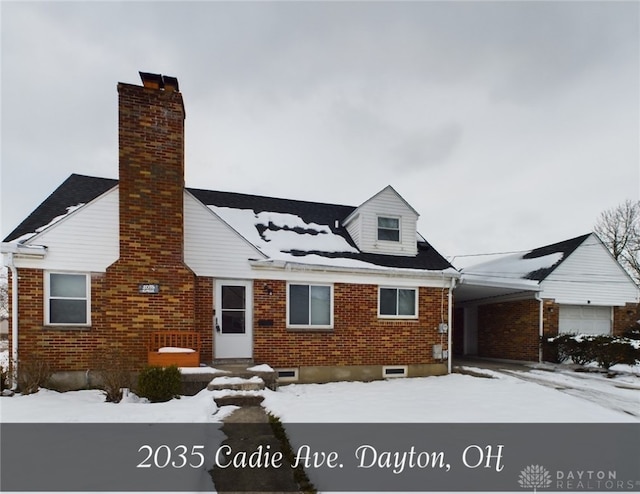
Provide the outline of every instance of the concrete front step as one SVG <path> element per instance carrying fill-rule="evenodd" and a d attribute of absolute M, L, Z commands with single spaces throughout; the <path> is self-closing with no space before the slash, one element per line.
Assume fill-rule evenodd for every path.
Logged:
<path fill-rule="evenodd" d="M 257 391 L 265 389 L 265 383 L 263 379 L 257 376 L 252 376 L 248 378 L 237 376 L 222 376 L 213 378 L 207 386 L 207 390 L 212 391 L 226 390 L 243 391 Z"/>
<path fill-rule="evenodd" d="M 225 406 L 232 405 L 240 407 L 255 406 L 260 406 L 264 398 L 262 395 L 252 394 L 226 394 L 219 397 L 214 398 L 214 402 L 219 406 Z"/>
<path fill-rule="evenodd" d="M 262 379 L 262 386 L 258 389 L 263 389 L 266 387 L 273 390 L 277 389 L 277 373 L 267 366 L 261 365 L 256 366 L 253 361 L 245 360 L 222 361 L 218 360 L 213 362 L 211 367 L 201 368 L 196 372 L 184 372 L 182 375 L 182 394 L 187 395 L 194 395 L 204 389 L 212 389 L 208 386 L 218 378 L 240 378 L 249 381 L 255 377 Z M 214 389 L 233 389 L 237 390 L 256 389 L 257 382 L 253 383 L 240 383 L 231 385 L 230 382 L 224 383 L 224 380 L 218 380 Z M 224 384 L 224 387 L 218 387 L 217 384 Z"/>

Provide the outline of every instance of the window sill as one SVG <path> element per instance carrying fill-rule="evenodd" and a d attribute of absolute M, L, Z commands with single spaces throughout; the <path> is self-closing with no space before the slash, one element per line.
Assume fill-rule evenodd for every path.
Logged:
<path fill-rule="evenodd" d="M 384 321 L 419 321 L 419 316 L 392 316 L 378 315 L 378 319 Z"/>
<path fill-rule="evenodd" d="M 286 330 L 292 333 L 334 333 L 334 328 L 330 328 L 324 327 L 320 328 L 306 327 L 287 327 Z"/>
<path fill-rule="evenodd" d="M 91 325 L 52 325 L 44 325 L 43 330 L 59 331 L 86 331 L 91 330 Z"/>

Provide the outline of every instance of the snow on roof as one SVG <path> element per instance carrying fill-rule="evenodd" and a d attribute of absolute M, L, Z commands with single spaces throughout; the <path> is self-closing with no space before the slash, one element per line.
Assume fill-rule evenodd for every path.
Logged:
<path fill-rule="evenodd" d="M 271 258 L 281 258 L 280 254 L 296 251 L 313 251 L 329 253 L 336 253 L 345 252 L 358 253 L 357 249 L 348 243 L 345 238 L 332 232 L 330 226 L 313 223 L 308 223 L 298 216 L 291 214 L 265 211 L 257 213 L 252 210 L 212 206 L 207 206 L 252 244 Z"/>
<path fill-rule="evenodd" d="M 14 240 L 12 242 L 19 243 L 23 243 L 38 234 L 55 224 L 62 220 L 75 211 L 85 205 L 85 203 L 79 203 L 78 205 L 66 207 L 66 213 L 59 215 L 54 218 L 48 223 L 35 229 L 34 232 L 27 233 L 22 235 Z"/>
<path fill-rule="evenodd" d="M 517 254 L 510 255 L 497 259 L 465 268 L 463 271 L 464 278 L 472 282 L 488 279 L 499 280 L 497 279 L 516 280 L 531 280 L 534 273 L 551 268 L 562 260 L 564 256 L 564 252 L 555 252 L 550 254 L 537 257 L 527 257 L 527 255 Z"/>
<path fill-rule="evenodd" d="M 413 267 L 386 266 L 355 258 L 361 254 L 359 250 L 348 242 L 346 238 L 332 230 L 330 226 L 313 222 L 307 222 L 302 218 L 294 214 L 268 211 L 255 212 L 254 210 L 208 205 L 207 207 L 247 240 L 267 256 L 268 260 L 253 261 L 254 266 L 273 267 L 273 261 L 310 266 L 330 267 L 341 269 L 352 269 L 399 270 L 409 273 L 424 273 L 424 269 Z M 451 274 L 458 274 L 453 268 L 447 268 L 442 271 Z"/>

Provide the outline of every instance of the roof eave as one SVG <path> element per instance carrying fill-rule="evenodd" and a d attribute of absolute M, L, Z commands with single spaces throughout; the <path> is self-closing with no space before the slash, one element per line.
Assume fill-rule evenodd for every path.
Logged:
<path fill-rule="evenodd" d="M 273 259 L 257 260 L 252 260 L 248 260 L 252 268 L 268 270 L 305 271 L 324 272 L 348 273 L 367 274 L 373 274 L 391 277 L 420 278 L 438 278 L 459 279 L 461 274 L 451 267 L 444 270 L 431 271 L 405 268 L 384 268 L 353 266 L 346 267 L 344 266 L 326 265 Z"/>
<path fill-rule="evenodd" d="M 0 253 L 5 254 L 11 254 L 17 257 L 26 258 L 37 258 L 41 259 L 46 257 L 47 253 L 47 247 L 42 245 L 27 245 L 15 242 L 2 242 L 0 245 Z"/>

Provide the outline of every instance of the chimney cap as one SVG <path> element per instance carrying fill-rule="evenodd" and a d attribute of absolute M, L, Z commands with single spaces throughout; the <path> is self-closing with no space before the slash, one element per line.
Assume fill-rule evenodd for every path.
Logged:
<path fill-rule="evenodd" d="M 172 90 L 178 92 L 179 90 L 178 80 L 176 77 L 168 76 L 163 76 L 163 81 L 165 89 Z"/>
<path fill-rule="evenodd" d="M 166 76 L 159 74 L 149 73 L 140 71 L 139 74 L 144 85 L 142 86 L 155 89 L 165 89 L 178 92 L 179 88 L 178 81 L 176 77 Z"/>

